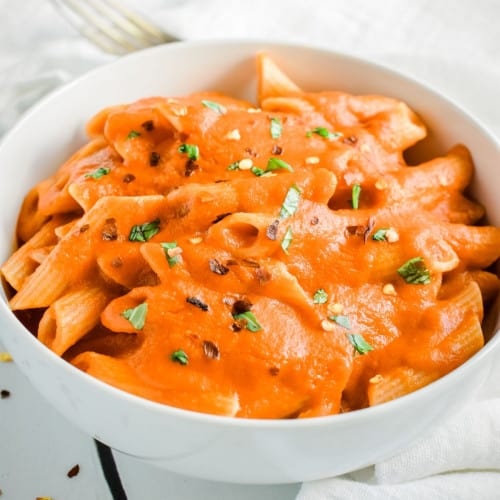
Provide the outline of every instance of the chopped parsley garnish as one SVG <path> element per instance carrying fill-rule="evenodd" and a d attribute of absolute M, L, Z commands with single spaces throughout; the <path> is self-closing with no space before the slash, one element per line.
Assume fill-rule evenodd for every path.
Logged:
<path fill-rule="evenodd" d="M 285 197 L 285 199 L 282 205 L 279 216 L 281 219 L 285 219 L 295 214 L 298 208 L 301 192 L 300 188 L 294 183 L 289 189 Z"/>
<path fill-rule="evenodd" d="M 274 117 L 270 119 L 270 133 L 272 138 L 276 139 L 281 137 L 282 133 L 282 126 L 281 122 L 279 118 Z"/>
<path fill-rule="evenodd" d="M 287 229 L 283 239 L 281 243 L 281 247 L 286 254 L 288 254 L 288 250 L 292 242 L 293 238 L 293 234 L 291 226 L 290 225 Z"/>
<path fill-rule="evenodd" d="M 330 315 L 332 316 L 328 316 L 328 319 L 349 330 L 351 329 L 351 325 L 348 317 L 343 315 Z"/>
<path fill-rule="evenodd" d="M 360 354 L 365 354 L 374 349 L 363 337 L 361 334 L 349 334 L 348 337 L 355 350 Z"/>
<path fill-rule="evenodd" d="M 253 174 L 259 177 L 260 176 L 264 175 L 266 172 L 266 170 L 264 170 L 258 167 L 254 166 L 252 166 L 250 170 Z"/>
<path fill-rule="evenodd" d="M 382 228 L 378 230 L 372 235 L 372 239 L 376 241 L 387 241 L 386 236 L 386 234 L 389 229 L 390 228 Z"/>
<path fill-rule="evenodd" d="M 182 365 L 187 365 L 189 361 L 189 358 L 185 351 L 181 350 L 178 350 L 173 352 L 170 356 L 170 358 L 173 362 L 177 362 Z"/>
<path fill-rule="evenodd" d="M 173 241 L 174 242 L 168 242 L 160 243 L 160 244 L 164 251 L 169 267 L 173 267 L 178 263 L 180 262 L 180 255 L 175 255 L 172 257 L 170 256 L 168 251 L 177 247 L 177 242 Z"/>
<path fill-rule="evenodd" d="M 325 304 L 328 300 L 328 295 L 324 289 L 319 289 L 314 293 L 313 298 L 313 303 L 318 304 Z"/>
<path fill-rule="evenodd" d="M 227 168 L 227 170 L 232 171 L 239 170 L 239 161 L 238 161 L 231 163 Z"/>
<path fill-rule="evenodd" d="M 197 307 L 203 311 L 206 312 L 208 311 L 208 305 L 203 302 L 199 299 L 195 297 L 186 297 L 186 302 L 196 307 Z"/>
<path fill-rule="evenodd" d="M 131 130 L 127 136 L 127 139 L 132 139 L 140 136 L 141 134 L 141 133 L 135 130 Z"/>
<path fill-rule="evenodd" d="M 90 173 L 85 174 L 84 178 L 88 178 L 99 179 L 104 176 L 109 174 L 110 172 L 110 168 L 106 167 L 100 167 L 94 171 Z"/>
<path fill-rule="evenodd" d="M 359 199 L 362 187 L 358 184 L 354 184 L 352 188 L 352 208 L 354 209 L 358 209 L 359 207 Z"/>
<path fill-rule="evenodd" d="M 237 321 L 245 322 L 245 328 L 250 331 L 256 332 L 262 329 L 261 325 L 258 322 L 254 314 L 250 311 L 248 311 L 238 314 L 233 314 L 233 318 Z"/>
<path fill-rule="evenodd" d="M 207 100 L 203 100 L 201 101 L 203 105 L 204 106 L 212 110 L 221 115 L 226 114 L 227 110 L 224 106 L 216 102 Z"/>
<path fill-rule="evenodd" d="M 422 257 L 416 257 L 409 260 L 404 264 L 397 270 L 398 274 L 404 279 L 406 283 L 413 284 L 428 284 L 431 282 L 429 270 L 426 267 Z"/>
<path fill-rule="evenodd" d="M 145 242 L 149 240 L 160 231 L 159 223 L 160 225 L 160 219 L 154 219 L 156 220 L 140 225 L 134 225 L 131 230 L 129 236 L 129 240 L 132 241 Z"/>
<path fill-rule="evenodd" d="M 339 133 L 333 133 L 329 131 L 324 127 L 317 127 L 306 133 L 306 137 L 310 138 L 314 134 L 316 134 L 324 138 L 331 140 L 335 139 L 341 136 L 343 134 Z"/>
<path fill-rule="evenodd" d="M 282 169 L 288 170 L 288 171 L 292 172 L 294 171 L 291 165 L 290 165 L 286 162 L 278 158 L 272 157 L 268 159 L 268 162 L 265 171 L 267 172 Z"/>
<path fill-rule="evenodd" d="M 197 145 L 189 144 L 185 143 L 178 147 L 178 152 L 185 154 L 187 154 L 189 159 L 195 161 L 199 159 L 199 149 Z"/>
<path fill-rule="evenodd" d="M 145 302 L 135 307 L 127 309 L 122 312 L 121 316 L 128 320 L 133 327 L 138 330 L 142 330 L 145 324 L 146 317 L 148 309 L 148 304 Z"/>

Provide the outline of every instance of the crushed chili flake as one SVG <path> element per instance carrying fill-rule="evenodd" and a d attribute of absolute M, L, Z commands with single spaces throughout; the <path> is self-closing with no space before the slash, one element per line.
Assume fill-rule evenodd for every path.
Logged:
<path fill-rule="evenodd" d="M 118 268 L 122 266 L 123 264 L 123 262 L 121 258 L 119 257 L 115 257 L 111 262 L 111 266 L 114 268 Z"/>
<path fill-rule="evenodd" d="M 243 259 L 241 264 L 247 267 L 258 268 L 260 267 L 260 264 L 257 262 L 250 259 Z"/>
<path fill-rule="evenodd" d="M 246 147 L 244 150 L 245 152 L 254 157 L 257 157 L 258 155 L 258 153 L 250 147 Z"/>
<path fill-rule="evenodd" d="M 317 225 L 319 222 L 319 218 L 315 216 L 315 217 L 312 218 L 310 222 L 312 226 L 313 225 Z"/>
<path fill-rule="evenodd" d="M 210 259 L 209 262 L 209 266 L 210 270 L 214 273 L 222 276 L 227 274 L 229 271 L 229 269 L 218 261 L 217 259 Z"/>
<path fill-rule="evenodd" d="M 206 312 L 208 311 L 208 305 L 203 302 L 199 299 L 195 297 L 186 297 L 186 302 L 196 307 L 197 307 L 203 311 Z"/>
<path fill-rule="evenodd" d="M 184 204 L 177 206 L 176 208 L 175 206 L 173 217 L 177 219 L 180 219 L 185 217 L 189 214 L 191 209 L 188 205 Z"/>
<path fill-rule="evenodd" d="M 211 341 L 207 341 L 205 340 L 202 344 L 204 353 L 206 357 L 210 359 L 214 359 L 218 360 L 220 357 L 220 353 L 219 349 L 215 343 Z"/>
<path fill-rule="evenodd" d="M 271 276 L 270 272 L 265 269 L 261 267 L 260 267 L 255 270 L 255 272 L 256 276 L 260 283 L 261 284 L 263 284 L 271 280 Z"/>
<path fill-rule="evenodd" d="M 269 372 L 272 376 L 276 376 L 278 375 L 280 371 L 279 367 L 274 367 L 276 366 L 269 368 Z"/>
<path fill-rule="evenodd" d="M 102 230 L 102 239 L 106 241 L 112 241 L 116 240 L 118 236 L 116 223 L 116 219 L 112 218 L 111 218 L 106 219 L 106 220 Z"/>
<path fill-rule="evenodd" d="M 210 223 L 214 224 L 218 223 L 226 217 L 232 214 L 231 212 L 226 212 L 228 213 L 223 213 L 216 216 L 216 218 Z"/>
<path fill-rule="evenodd" d="M 154 124 L 153 120 L 148 120 L 141 124 L 141 126 L 147 131 L 152 131 L 154 128 Z"/>
<path fill-rule="evenodd" d="M 160 161 L 160 154 L 154 151 L 150 153 L 149 161 L 149 165 L 152 167 L 157 167 Z"/>
<path fill-rule="evenodd" d="M 232 315 L 237 315 L 242 314 L 251 310 L 252 306 L 252 303 L 247 299 L 240 299 L 242 300 L 237 300 L 233 303 L 232 308 Z"/>
<path fill-rule="evenodd" d="M 231 328 L 233 332 L 237 332 L 241 331 L 243 327 L 236 323 L 232 323 Z"/>
<path fill-rule="evenodd" d="M 342 140 L 343 143 L 348 144 L 355 144 L 357 141 L 358 140 L 356 136 L 352 135 L 348 137 L 344 137 Z"/>
<path fill-rule="evenodd" d="M 123 182 L 125 183 L 129 183 L 135 180 L 137 178 L 132 174 L 126 174 L 123 178 Z"/>
<path fill-rule="evenodd" d="M 281 155 L 283 150 L 282 147 L 279 146 L 275 144 L 276 145 L 273 145 L 271 153 L 274 155 Z"/>
<path fill-rule="evenodd" d="M 351 226 L 347 226 L 345 229 L 347 234 L 355 236 L 363 236 L 363 238 L 366 231 L 366 226 L 360 225 L 353 225 Z"/>
<path fill-rule="evenodd" d="M 372 216 L 371 216 L 368 221 L 366 228 L 363 234 L 364 242 L 365 243 L 366 243 L 371 232 L 375 224 L 375 218 Z"/>
<path fill-rule="evenodd" d="M 273 241 L 277 239 L 278 228 L 279 224 L 279 219 L 275 219 L 267 228 L 266 231 L 266 235 L 269 239 Z"/>
<path fill-rule="evenodd" d="M 238 265 L 238 262 L 236 260 L 232 259 L 228 259 L 226 262 L 227 267 L 228 266 L 231 266 Z"/>
<path fill-rule="evenodd" d="M 193 174 L 195 170 L 199 169 L 199 165 L 192 159 L 188 159 L 186 162 L 184 175 L 185 177 L 189 177 Z"/>
<path fill-rule="evenodd" d="M 85 224 L 81 226 L 79 230 L 81 232 L 79 233 L 83 233 L 86 232 L 89 228 L 90 227 L 89 224 Z"/>
<path fill-rule="evenodd" d="M 10 392 L 10 391 L 4 389 L 0 391 L 0 397 L 1 399 L 5 399 L 9 397 L 11 393 Z"/>
<path fill-rule="evenodd" d="M 80 472 L 80 468 L 79 464 L 75 464 L 67 473 L 67 477 L 72 478 L 76 476 Z"/>

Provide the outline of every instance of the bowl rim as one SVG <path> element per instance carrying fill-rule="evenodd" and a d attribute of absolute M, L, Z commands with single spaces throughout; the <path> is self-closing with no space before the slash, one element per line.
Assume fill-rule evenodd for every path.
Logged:
<path fill-rule="evenodd" d="M 25 338 L 42 356 L 55 363 L 62 370 L 69 370 L 85 384 L 91 384 L 99 391 L 103 391 L 114 398 L 120 398 L 128 403 L 152 410 L 156 413 L 206 424 L 229 426 L 234 428 L 279 429 L 295 429 L 328 425 L 343 426 L 346 422 L 355 423 L 386 414 L 392 414 L 400 407 L 418 399 L 425 398 L 428 393 L 444 386 L 451 385 L 498 348 L 500 343 L 500 327 L 498 323 L 500 315 L 489 339 L 482 348 L 465 362 L 440 378 L 413 392 L 381 404 L 344 413 L 300 419 L 272 419 L 231 417 L 193 411 L 153 401 L 130 393 L 106 383 L 82 371 L 53 352 L 35 337 L 15 316 L 13 312 L 8 306 L 5 290 L 1 291 L 0 314 L 10 321 L 6 326 L 22 330 Z M 194 50 L 208 47 L 229 46 L 255 47 L 284 49 L 297 48 L 329 57 L 333 56 L 360 65 L 418 87 L 434 97 L 447 103 L 467 120 L 477 127 L 485 138 L 500 151 L 500 141 L 487 126 L 453 99 L 444 95 L 432 85 L 427 82 L 398 70 L 360 56 L 338 51 L 321 44 L 299 42 L 295 41 L 240 38 L 230 39 L 221 39 L 177 41 L 128 54 L 110 62 L 106 62 L 88 71 L 50 92 L 27 110 L 22 115 L 0 140 L 0 157 L 5 146 L 18 131 L 37 113 L 60 95 L 70 91 L 74 87 L 80 86 L 100 73 L 123 65 L 127 66 L 144 57 L 156 52 L 163 53 L 180 50 Z"/>

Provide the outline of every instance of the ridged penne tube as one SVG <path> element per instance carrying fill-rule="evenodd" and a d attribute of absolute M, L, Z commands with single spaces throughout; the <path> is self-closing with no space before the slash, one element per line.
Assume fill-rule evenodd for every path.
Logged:
<path fill-rule="evenodd" d="M 85 352 L 76 357 L 72 362 L 76 367 L 89 374 L 102 380 L 119 389 L 159 402 L 188 409 L 219 415 L 233 416 L 239 411 L 239 403 L 237 394 L 227 391 L 226 393 L 210 390 L 200 391 L 193 387 L 189 390 L 174 387 L 168 388 L 157 387 L 146 384 L 124 360 L 120 360 L 113 357 L 91 352 Z"/>
<path fill-rule="evenodd" d="M 414 241 L 414 244 L 418 254 L 422 256 L 425 260 L 426 264 L 430 271 L 441 273 L 448 272 L 458 267 L 460 263 L 460 260 L 453 247 L 439 236 L 434 235 L 431 231 L 424 230 L 417 235 Z"/>
<path fill-rule="evenodd" d="M 477 283 L 481 291 L 483 301 L 487 302 L 495 298 L 500 290 L 500 280 L 497 275 L 486 271 L 476 270 L 469 272 L 470 277 Z"/>
<path fill-rule="evenodd" d="M 89 283 L 78 287 L 67 293 L 53 303 L 45 312 L 39 324 L 38 339 L 60 356 L 99 323 L 99 316 L 104 308 L 114 295 L 110 289 L 100 284 Z"/>
<path fill-rule="evenodd" d="M 315 109 L 313 105 L 304 98 L 296 96 L 298 97 L 267 97 L 261 101 L 261 106 L 264 111 L 273 112 L 284 112 L 301 114 L 304 113 L 312 113 Z"/>
<path fill-rule="evenodd" d="M 65 219 L 61 217 L 55 217 L 47 222 L 22 246 L 15 252 L 11 256 L 2 266 L 1 271 L 7 281 L 15 290 L 19 290 L 28 276 L 32 274 L 38 266 L 39 262 L 32 257 L 33 250 L 47 247 L 57 242 L 57 238 L 55 232 L 57 228 L 64 224 Z"/>
<path fill-rule="evenodd" d="M 25 242 L 32 238 L 48 220 L 48 216 L 40 212 L 38 208 L 39 196 L 38 187 L 34 187 L 26 196 L 21 207 L 16 228 L 18 237 L 21 241 Z"/>
<path fill-rule="evenodd" d="M 260 53 L 257 57 L 258 94 L 259 103 L 263 103 L 264 100 L 271 97 L 282 96 L 286 96 L 295 93 L 300 92 L 300 88 L 284 73 L 268 55 L 264 53 Z"/>
<path fill-rule="evenodd" d="M 126 105 L 117 105 L 104 108 L 91 118 L 88 122 L 86 126 L 86 132 L 89 137 L 94 138 L 99 137 L 104 135 L 104 130 L 106 122 L 110 114 L 125 109 Z"/>
<path fill-rule="evenodd" d="M 367 391 L 368 394 L 369 406 L 372 406 L 387 402 L 410 393 L 427 385 L 441 376 L 438 372 L 429 372 L 406 367 L 398 367 L 386 373 L 377 374 L 370 380 Z"/>

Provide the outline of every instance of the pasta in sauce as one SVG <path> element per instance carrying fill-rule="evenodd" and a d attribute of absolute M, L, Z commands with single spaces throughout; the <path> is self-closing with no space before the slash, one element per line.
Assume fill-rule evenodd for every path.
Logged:
<path fill-rule="evenodd" d="M 209 91 L 176 98 L 153 97 L 103 110 L 88 123 L 90 142 L 28 194 L 20 212 L 17 231 L 21 246 L 2 267 L 2 275 L 15 291 L 10 303 L 21 318 L 40 317 L 35 329 L 39 340 L 80 369 L 116 387 L 151 400 L 194 411 L 248 418 L 289 418 L 328 415 L 376 405 L 423 387 L 463 363 L 483 346 L 483 303 L 492 299 L 500 288 L 498 276 L 487 270 L 500 256 L 500 229 L 474 225 L 485 213 L 481 206 L 463 196 L 474 170 L 468 149 L 459 144 L 445 155 L 416 166 L 407 166 L 402 152 L 426 136 L 425 126 L 405 103 L 383 96 L 355 96 L 340 92 L 307 93 L 298 88 L 266 54 L 258 55 L 259 107 Z"/>

